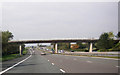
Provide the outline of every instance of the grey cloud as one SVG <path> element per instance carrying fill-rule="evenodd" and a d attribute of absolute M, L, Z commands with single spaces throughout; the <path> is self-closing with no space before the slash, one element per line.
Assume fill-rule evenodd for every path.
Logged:
<path fill-rule="evenodd" d="M 88 38 L 95 37 L 99 37 L 101 33 L 105 32 L 112 31 L 116 34 L 118 30 L 118 23 L 117 19 L 118 19 L 117 11 L 118 7 L 117 8 L 117 3 L 113 2 L 98 2 L 100 3 L 93 2 L 89 3 L 75 2 L 62 2 L 64 3 L 58 2 L 51 2 L 45 3 L 47 2 L 41 3 L 36 3 L 32 2 L 34 3 L 4 3 L 3 6 L 3 30 L 9 29 L 15 36 L 15 39 L 32 39 L 57 38 L 81 38 L 85 37 Z"/>

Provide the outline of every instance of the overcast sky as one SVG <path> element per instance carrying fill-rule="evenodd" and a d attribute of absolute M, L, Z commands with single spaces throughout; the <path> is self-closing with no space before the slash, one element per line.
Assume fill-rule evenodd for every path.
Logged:
<path fill-rule="evenodd" d="M 8 30 L 12 32 L 14 36 L 14 40 L 33 39 L 42 39 L 61 38 L 97 38 L 104 32 L 109 32 L 111 31 L 115 33 L 113 34 L 117 34 L 118 30 L 118 3 L 116 2 L 36 2 L 26 2 L 20 3 L 22 2 L 14 3 L 16 2 L 7 3 L 7 2 L 2 4 L 2 30 Z"/>

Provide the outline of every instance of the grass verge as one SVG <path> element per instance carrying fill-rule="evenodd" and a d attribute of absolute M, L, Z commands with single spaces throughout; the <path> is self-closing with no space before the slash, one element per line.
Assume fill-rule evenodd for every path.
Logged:
<path fill-rule="evenodd" d="M 26 55 L 27 54 L 27 50 L 24 50 L 23 53 L 23 55 Z"/>
<path fill-rule="evenodd" d="M 0 61 L 6 61 L 10 60 L 21 57 L 25 55 L 27 54 L 27 50 L 24 50 L 23 53 L 23 55 L 21 56 L 18 54 L 12 54 L 4 56 L 3 55 L 1 59 L 0 57 Z"/>
<path fill-rule="evenodd" d="M 2 56 L 2 61 L 6 61 L 10 60 L 20 57 L 22 57 L 18 54 L 9 54 L 11 55 Z"/>

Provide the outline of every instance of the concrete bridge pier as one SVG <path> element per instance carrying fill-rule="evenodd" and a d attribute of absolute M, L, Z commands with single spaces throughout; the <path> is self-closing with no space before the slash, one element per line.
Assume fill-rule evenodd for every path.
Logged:
<path fill-rule="evenodd" d="M 22 54 L 22 47 L 23 46 L 19 45 L 19 51 L 20 57 Z"/>
<path fill-rule="evenodd" d="M 92 45 L 93 45 L 91 41 L 90 43 L 89 52 L 92 52 Z"/>
<path fill-rule="evenodd" d="M 55 53 L 58 53 L 57 44 L 56 42 L 55 45 Z"/>

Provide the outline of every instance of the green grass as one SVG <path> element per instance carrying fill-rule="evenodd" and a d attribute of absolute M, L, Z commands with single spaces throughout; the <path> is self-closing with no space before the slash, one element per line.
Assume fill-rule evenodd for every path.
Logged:
<path fill-rule="evenodd" d="M 26 49 L 23 51 L 23 55 L 21 56 L 18 54 L 13 54 L 2 56 L 2 58 L 0 58 L 0 62 L 2 59 L 2 61 L 6 61 L 10 60 L 21 57 L 27 54 L 27 50 Z"/>
<path fill-rule="evenodd" d="M 27 50 L 24 50 L 23 53 L 23 55 L 27 54 Z"/>
<path fill-rule="evenodd" d="M 2 56 L 2 61 L 5 61 L 10 60 L 20 57 L 22 57 L 18 54 L 12 54 L 10 55 Z"/>

